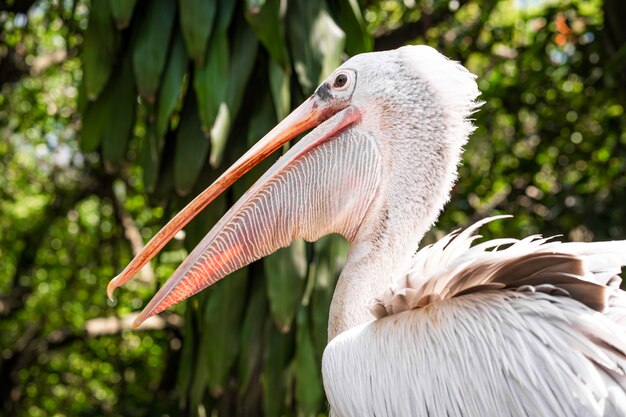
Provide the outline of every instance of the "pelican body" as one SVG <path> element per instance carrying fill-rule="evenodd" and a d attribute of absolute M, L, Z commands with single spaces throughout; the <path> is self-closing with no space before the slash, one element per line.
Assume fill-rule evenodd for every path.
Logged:
<path fill-rule="evenodd" d="M 335 290 L 330 309 L 327 347 L 321 364 L 325 388 L 333 416 L 506 417 L 563 416 L 574 417 L 626 416 L 626 297 L 619 287 L 621 267 L 626 263 L 626 242 L 560 243 L 533 236 L 522 240 L 498 239 L 472 246 L 477 228 L 489 219 L 414 252 L 449 198 L 463 147 L 474 128 L 470 118 L 480 105 L 474 75 L 428 46 L 408 46 L 395 50 L 354 56 L 331 74 L 305 102 L 266 135 L 219 178 L 166 225 L 109 285 L 109 293 L 127 281 L 203 208 L 253 166 L 298 134 L 312 130 L 270 168 L 234 205 L 195 248 L 137 318 L 135 325 L 209 286 L 234 271 L 300 238 L 313 241 L 329 233 L 341 233 L 350 243 L 349 253 Z"/>

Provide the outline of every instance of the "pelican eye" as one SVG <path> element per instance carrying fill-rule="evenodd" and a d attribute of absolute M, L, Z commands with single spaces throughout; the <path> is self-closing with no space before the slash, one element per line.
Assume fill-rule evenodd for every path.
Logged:
<path fill-rule="evenodd" d="M 338 74 L 334 81 L 333 86 L 335 88 L 340 89 L 342 88 L 347 84 L 348 80 L 348 76 L 344 73 L 339 73 L 341 74 Z"/>

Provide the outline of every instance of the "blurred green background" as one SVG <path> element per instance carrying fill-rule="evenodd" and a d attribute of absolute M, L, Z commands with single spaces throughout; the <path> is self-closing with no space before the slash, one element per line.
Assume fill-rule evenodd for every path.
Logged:
<path fill-rule="evenodd" d="M 395 48 L 407 43 L 429 43 L 476 73 L 485 105 L 475 117 L 478 128 L 467 148 L 450 204 L 426 242 L 490 214 L 511 213 L 516 218 L 489 224 L 485 235 L 519 237 L 533 233 L 562 234 L 565 240 L 617 239 L 626 237 L 626 5 L 623 1 L 471 0 L 232 0 L 12 0 L 0 2 L 0 407 L 5 416 L 314 416 L 327 414 L 319 367 L 326 339 L 328 304 L 347 249 L 344 240 L 334 235 L 313 243 L 298 242 L 251 266 L 165 313 L 138 331 L 129 331 L 129 322 L 200 238 L 271 161 L 264 164 L 206 210 L 109 303 L 105 284 L 130 261 L 133 254 L 176 212 L 314 89 L 318 82 L 349 56 L 362 52 Z"/>

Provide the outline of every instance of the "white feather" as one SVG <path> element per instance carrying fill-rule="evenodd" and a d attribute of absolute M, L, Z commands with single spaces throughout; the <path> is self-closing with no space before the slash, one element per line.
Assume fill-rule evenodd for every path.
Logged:
<path fill-rule="evenodd" d="M 471 246 L 478 227 L 505 216 L 483 219 L 461 233 L 455 232 L 416 253 L 411 270 L 377 301 L 390 315 L 345 331 L 330 342 L 324 354 L 323 363 L 324 382 L 334 416 L 513 417 L 531 416 L 554 417 L 616 417 L 624 415 L 626 394 L 626 330 L 620 322 L 625 316 L 625 293 L 617 288 L 608 288 L 612 296 L 604 313 L 595 311 L 575 299 L 544 288 L 492 290 L 457 296 L 450 291 L 456 280 L 468 270 L 478 278 L 484 266 L 487 275 L 522 257 L 543 254 L 566 254 L 582 261 L 586 274 L 580 278 L 597 286 L 606 286 L 608 275 L 618 273 L 626 261 L 626 241 L 590 243 L 560 243 L 536 236 L 520 239 L 498 239 Z M 431 293 L 431 302 L 415 308 L 399 308 L 394 297 L 401 294 L 418 298 Z"/>

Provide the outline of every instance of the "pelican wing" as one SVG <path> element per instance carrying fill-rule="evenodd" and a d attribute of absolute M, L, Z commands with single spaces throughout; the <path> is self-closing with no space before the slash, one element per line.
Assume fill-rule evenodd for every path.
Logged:
<path fill-rule="evenodd" d="M 586 306 L 573 298 L 542 292 L 517 291 L 505 289 L 497 291 L 479 291 L 388 316 L 351 329 L 335 337 L 325 349 L 322 366 L 325 388 L 335 417 L 370 416 L 384 417 L 401 416 L 424 417 L 622 417 L 626 415 L 626 330 L 613 316 L 624 317 L 623 312 L 610 305 L 601 313 Z"/>
<path fill-rule="evenodd" d="M 610 303 L 621 302 L 625 298 L 619 289 L 621 267 L 626 264 L 626 241 L 583 243 L 564 243 L 536 236 L 531 236 L 521 240 L 513 239 L 496 239 L 472 246 L 473 242 L 481 236 L 473 234 L 485 223 L 507 216 L 489 217 L 479 222 L 460 233 L 453 232 L 434 244 L 421 249 L 415 256 L 412 268 L 404 277 L 375 300 L 371 308 L 372 313 L 379 318 L 409 310 L 424 307 L 435 302 L 476 292 L 506 289 L 530 292 L 542 292 L 554 295 L 570 297 L 597 311 L 605 311 Z"/>
<path fill-rule="evenodd" d="M 486 219 L 463 232 L 450 235 L 417 253 L 412 269 L 374 303 L 372 310 L 378 319 L 346 331 L 331 341 L 324 354 L 323 369 L 325 387 L 334 416 L 513 417 L 533 416 L 552 417 L 624 417 L 626 413 L 626 296 L 619 288 L 621 266 L 626 264 L 626 242 L 562 243 L 534 236 L 521 240 L 495 240 L 472 246 L 476 238 L 473 234 L 479 226 L 494 219 Z"/>

